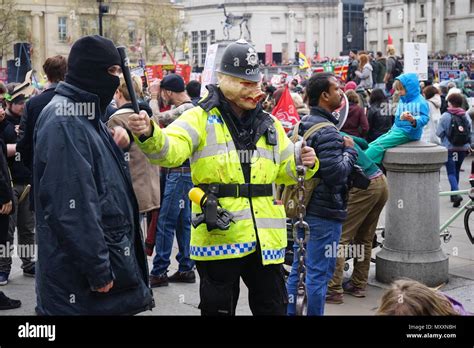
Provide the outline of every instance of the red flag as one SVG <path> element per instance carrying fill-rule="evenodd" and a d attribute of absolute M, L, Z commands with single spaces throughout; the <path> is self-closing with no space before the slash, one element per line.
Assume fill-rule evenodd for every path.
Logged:
<path fill-rule="evenodd" d="M 284 90 L 278 102 L 278 103 L 272 111 L 272 113 L 276 118 L 280 120 L 286 132 L 289 132 L 293 127 L 300 119 L 293 101 L 289 92 L 288 85 L 286 85 Z"/>
<path fill-rule="evenodd" d="M 393 44 L 393 40 L 390 34 L 388 34 L 388 37 L 387 44 L 392 45 Z"/>

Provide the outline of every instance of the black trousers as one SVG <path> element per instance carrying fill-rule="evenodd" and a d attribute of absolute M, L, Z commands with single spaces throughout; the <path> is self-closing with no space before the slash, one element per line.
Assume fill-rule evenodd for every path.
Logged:
<path fill-rule="evenodd" d="M 249 303 L 253 315 L 286 315 L 288 296 L 285 284 L 283 268 L 282 264 L 262 266 L 261 252 L 257 248 L 255 252 L 242 258 L 211 261 L 195 261 L 200 278 L 200 303 L 201 315 L 235 315 L 236 308 L 240 290 L 240 278 L 242 278 L 248 289 Z"/>

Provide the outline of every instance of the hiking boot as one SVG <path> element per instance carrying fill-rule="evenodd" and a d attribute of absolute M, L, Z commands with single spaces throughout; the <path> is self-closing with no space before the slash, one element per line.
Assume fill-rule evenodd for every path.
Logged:
<path fill-rule="evenodd" d="M 8 283 L 9 273 L 5 272 L 0 272 L 0 285 L 7 285 Z"/>
<path fill-rule="evenodd" d="M 195 273 L 192 269 L 191 271 L 184 272 L 180 272 L 178 271 L 168 278 L 169 282 L 173 282 L 190 283 L 194 283 L 196 282 L 196 278 Z"/>
<path fill-rule="evenodd" d="M 21 301 L 12 299 L 8 297 L 2 292 L 0 290 L 0 310 L 5 310 L 19 308 L 21 305 Z"/>
<path fill-rule="evenodd" d="M 163 274 L 159 276 L 155 276 L 150 274 L 149 278 L 150 282 L 150 286 L 153 288 L 157 287 L 168 286 L 169 284 L 169 278 L 168 278 L 166 273 Z"/>
<path fill-rule="evenodd" d="M 451 202 L 453 202 L 453 207 L 457 208 L 458 207 L 459 207 L 463 199 L 462 196 L 458 195 L 453 195 L 455 196 L 451 196 Z"/>
<path fill-rule="evenodd" d="M 342 293 L 332 292 L 328 292 L 326 295 L 325 303 L 336 304 L 343 304 L 344 302 L 343 297 L 344 299 L 344 295 Z"/>
<path fill-rule="evenodd" d="M 344 293 L 351 295 L 355 297 L 362 298 L 366 296 L 366 290 L 358 287 L 356 287 L 350 282 L 349 282 L 344 285 L 343 284 Z"/>
<path fill-rule="evenodd" d="M 23 275 L 26 277 L 33 277 L 34 279 L 35 275 L 35 265 L 31 266 L 27 268 L 23 269 Z"/>

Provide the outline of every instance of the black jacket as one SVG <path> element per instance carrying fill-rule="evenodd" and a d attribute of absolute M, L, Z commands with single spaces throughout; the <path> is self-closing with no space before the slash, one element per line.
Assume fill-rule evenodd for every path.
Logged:
<path fill-rule="evenodd" d="M 36 122 L 41 112 L 51 100 L 55 94 L 54 91 L 57 85 L 56 83 L 44 90 L 40 95 L 39 95 L 32 98 L 25 104 L 25 110 L 20 122 L 20 138 L 17 144 L 16 152 L 20 153 L 24 163 L 29 169 L 31 172 L 33 161 L 33 134 Z"/>
<path fill-rule="evenodd" d="M 148 269 L 139 222 L 138 206 L 133 190 L 127 162 L 122 151 L 114 142 L 107 128 L 100 120 L 99 100 L 97 96 L 66 83 L 61 82 L 56 89 L 56 94 L 40 115 L 34 133 L 34 189 L 38 256 L 36 277 L 37 313 L 47 315 L 109 315 L 134 314 L 154 307 L 154 302 L 148 280 Z M 56 105 L 72 104 L 85 103 L 93 106 L 94 116 L 82 114 L 64 116 Z M 99 293 L 93 290 L 105 286 L 113 280 L 115 286 L 107 293 Z"/>
<path fill-rule="evenodd" d="M 311 135 L 307 142 L 307 144 L 315 149 L 316 155 L 319 160 L 320 165 L 316 176 L 321 178 L 321 182 L 314 190 L 307 208 L 307 214 L 314 215 L 328 219 L 339 221 L 344 221 L 347 215 L 347 199 L 348 189 L 347 184 L 348 178 L 357 159 L 357 152 L 354 148 L 346 147 L 344 145 L 342 136 L 337 129 L 330 127 L 324 127 Z M 337 125 L 337 119 L 324 109 L 317 107 L 312 107 L 309 115 L 302 118 L 299 133 L 302 136 L 304 132 L 316 124 L 329 121 Z"/>
<path fill-rule="evenodd" d="M 15 184 L 31 184 L 31 171 L 26 164 L 25 159 L 21 156 L 16 155 L 8 158 L 8 162 L 11 172 L 12 179 Z M 4 140 L 6 144 L 17 144 L 19 138 L 15 130 L 15 126 L 19 126 L 21 121 L 21 117 L 12 116 L 7 109 L 6 114 L 6 120 L 11 124 L 7 126 L 5 132 L 5 136 Z"/>
<path fill-rule="evenodd" d="M 10 174 L 8 169 L 7 160 L 6 161 L 7 155 L 6 146 L 2 139 L 0 139 L 0 206 L 8 202 L 13 200 L 12 184 Z"/>
<path fill-rule="evenodd" d="M 367 115 L 368 120 L 369 124 L 369 131 L 367 137 L 368 143 L 373 141 L 390 130 L 392 126 L 395 118 L 391 115 L 385 115 L 384 112 L 387 113 L 381 107 L 381 105 L 374 104 L 369 107 Z"/>

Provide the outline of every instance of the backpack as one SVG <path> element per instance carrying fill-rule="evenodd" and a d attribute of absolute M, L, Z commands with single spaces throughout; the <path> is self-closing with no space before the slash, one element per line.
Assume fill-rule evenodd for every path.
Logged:
<path fill-rule="evenodd" d="M 284 186 L 282 184 L 278 189 L 278 199 L 281 200 L 285 208 L 285 211 L 288 218 L 298 218 L 298 195 L 297 184 Z M 305 196 L 304 199 L 304 206 L 307 207 L 311 197 L 312 193 L 320 181 L 320 178 L 313 178 L 304 181 Z M 303 138 L 305 141 L 314 133 L 320 129 L 326 127 L 333 127 L 337 129 L 333 123 L 329 122 L 321 122 L 313 126 L 304 133 Z M 299 131 L 300 121 L 295 126 L 290 140 L 295 143 L 299 140 L 298 129 Z"/>
<path fill-rule="evenodd" d="M 455 115 L 451 114 L 451 121 L 447 133 L 447 137 L 450 143 L 455 146 L 462 146 L 470 142 L 470 133 L 471 133 L 468 121 L 466 120 L 465 116 Z"/>
<path fill-rule="evenodd" d="M 398 58 L 393 57 L 389 57 L 394 60 L 394 66 L 392 70 L 392 76 L 394 80 L 396 78 L 403 73 L 403 66 Z"/>

